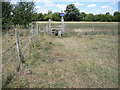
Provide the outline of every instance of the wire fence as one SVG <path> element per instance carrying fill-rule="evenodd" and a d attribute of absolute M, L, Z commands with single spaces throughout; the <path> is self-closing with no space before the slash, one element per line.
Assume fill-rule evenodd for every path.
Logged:
<path fill-rule="evenodd" d="M 34 44 L 34 41 L 33 41 L 36 35 L 38 34 L 38 28 L 39 30 L 38 25 L 37 27 L 35 23 L 35 25 L 33 24 L 27 29 L 23 29 L 18 25 L 19 26 L 15 27 L 15 30 L 8 31 L 7 33 L 3 35 L 4 39 L 3 37 L 2 46 L 2 53 L 0 53 L 1 56 L 2 54 L 2 73 L 3 83 L 3 87 L 6 87 L 9 83 L 10 82 L 8 78 L 11 76 L 9 75 L 16 75 L 14 74 L 18 72 L 23 69 L 22 68 L 23 61 L 27 61 L 24 59 L 26 59 L 30 56 L 28 54 L 30 49 L 30 45 Z M 33 29 L 32 33 L 31 30 L 31 29 Z M 36 32 L 37 32 L 37 33 L 33 33 Z"/>
<path fill-rule="evenodd" d="M 36 42 L 36 36 L 40 34 L 41 33 L 45 33 L 49 32 L 50 29 L 51 31 L 52 26 L 58 26 L 62 25 L 59 23 L 56 24 L 49 21 L 48 23 L 43 25 L 43 26 L 37 23 L 31 24 L 29 28 L 28 29 L 24 29 L 18 25 L 19 26 L 15 27 L 15 30 L 8 31 L 7 33 L 3 35 L 3 39 L 2 43 L 3 49 L 1 54 L 0 52 L 0 55 L 2 55 L 3 72 L 3 84 L 5 87 L 8 83 L 8 81 L 7 77 L 8 77 L 12 74 L 11 73 L 17 72 L 21 70 L 21 66 L 26 60 L 29 56 L 30 52 L 30 46 L 34 45 L 35 40 Z M 89 35 L 97 33 L 102 34 L 100 33 L 106 34 L 107 30 L 106 32 L 106 27 L 100 27 L 99 23 L 98 25 L 97 23 L 96 25 L 92 23 L 93 24 L 79 24 L 79 25 L 68 23 L 67 25 L 67 23 L 64 25 L 65 31 L 64 33 L 66 33 L 70 35 L 73 35 L 74 33 L 78 35 L 82 33 L 83 34 L 87 34 L 85 35 L 91 34 Z M 109 33 L 116 33 L 114 27 L 113 28 L 107 28 L 109 30 Z M 100 28 L 100 32 L 98 32 L 99 30 Z M 12 75 L 14 75 L 13 73 Z M 8 76 L 6 76 L 7 74 Z"/>

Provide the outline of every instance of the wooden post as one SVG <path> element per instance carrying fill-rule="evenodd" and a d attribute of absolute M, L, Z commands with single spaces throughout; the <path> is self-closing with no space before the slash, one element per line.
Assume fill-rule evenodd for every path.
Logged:
<path fill-rule="evenodd" d="M 37 24 L 36 22 L 36 28 L 37 26 L 36 31 L 37 29 L 37 35 L 39 32 L 38 22 Z"/>
<path fill-rule="evenodd" d="M 48 33 L 49 29 L 48 23 L 47 25 L 46 23 L 45 32 L 46 33 Z"/>
<path fill-rule="evenodd" d="M 62 15 L 61 18 L 62 30 L 63 33 L 65 30 L 65 29 L 64 26 L 65 28 L 64 24 L 64 20 L 63 16 L 65 15 Z M 63 10 L 61 10 L 61 13 L 63 13 Z"/>
<path fill-rule="evenodd" d="M 94 23 L 92 23 L 92 33 L 94 33 Z"/>
<path fill-rule="evenodd" d="M 19 71 L 21 67 L 20 68 L 21 64 L 21 57 L 19 44 L 19 39 L 18 34 L 16 28 L 15 30 L 16 42 L 16 46 L 18 58 L 19 61 L 17 67 L 17 71 Z"/>
<path fill-rule="evenodd" d="M 31 33 L 33 37 L 33 24 L 31 24 Z"/>
<path fill-rule="evenodd" d="M 61 37 L 61 35 L 62 31 L 60 29 L 58 32 L 58 36 Z"/>
<path fill-rule="evenodd" d="M 51 32 L 51 19 L 49 19 L 49 21 L 48 32 L 52 33 Z"/>
<path fill-rule="evenodd" d="M 34 24 L 32 23 L 31 29 L 32 33 L 32 37 L 33 49 L 35 46 L 35 37 L 36 39 L 35 34 Z"/>
<path fill-rule="evenodd" d="M 63 15 L 61 20 L 62 26 L 62 31 L 64 32 L 65 31 L 64 28 L 64 22 Z"/>
<path fill-rule="evenodd" d="M 33 24 L 32 22 L 31 28 L 32 40 L 33 42 L 34 38 L 34 32 L 33 28 Z"/>

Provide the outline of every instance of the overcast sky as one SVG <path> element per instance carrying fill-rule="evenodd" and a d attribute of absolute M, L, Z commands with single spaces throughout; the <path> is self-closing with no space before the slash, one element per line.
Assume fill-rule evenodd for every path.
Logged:
<path fill-rule="evenodd" d="M 80 11 L 81 12 L 90 13 L 97 14 L 101 14 L 99 13 L 104 14 L 107 12 L 111 12 L 109 13 L 113 14 L 113 12 L 118 11 L 118 1 L 120 0 L 100 0 L 102 1 L 98 0 L 83 0 L 85 1 L 81 0 L 22 0 L 23 1 L 34 1 L 36 6 L 34 7 L 37 9 L 36 12 L 41 13 L 46 13 L 49 11 L 47 10 L 52 10 L 52 12 L 60 12 L 61 10 L 65 10 L 67 5 L 70 4 L 74 4 Z M 19 1 L 21 0 L 18 0 L 11 0 L 11 3 L 14 4 Z"/>

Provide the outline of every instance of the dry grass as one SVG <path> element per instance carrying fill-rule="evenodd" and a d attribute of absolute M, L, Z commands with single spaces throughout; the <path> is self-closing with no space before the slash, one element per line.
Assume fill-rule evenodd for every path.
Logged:
<path fill-rule="evenodd" d="M 69 21 L 65 21 L 65 23 L 77 23 L 75 24 L 80 23 L 101 23 L 99 24 L 104 23 L 119 23 L 117 22 L 89 22 L 85 21 L 87 22 L 83 21 L 75 21 L 77 22 L 73 21 L 74 22 Z M 37 23 L 48 23 L 48 21 L 37 21 Z M 52 21 L 52 23 L 61 23 L 61 21 Z"/>
<path fill-rule="evenodd" d="M 40 34 L 37 36 L 35 36 L 35 39 L 34 46 L 32 42 L 28 48 L 28 50 L 27 55 L 25 59 L 25 63 L 22 64 L 22 68 L 19 72 L 15 72 L 17 57 L 16 57 L 12 60 L 10 64 L 6 64 L 11 56 L 11 55 L 15 55 L 15 48 L 14 48 L 7 53 L 3 55 L 3 84 L 6 83 L 5 87 L 14 88 L 26 87 L 33 88 L 67 88 L 65 87 L 72 88 L 114 88 L 118 87 L 118 37 L 116 33 L 117 33 L 117 23 L 100 23 L 102 24 L 96 23 L 94 25 L 94 34 L 93 31 L 92 24 L 90 23 L 68 23 L 70 22 L 66 23 L 66 27 L 69 27 L 67 33 L 60 38 L 52 35 L 44 34 Z M 14 36 L 10 36 L 10 34 L 6 35 L 7 34 L 3 35 L 3 42 L 5 39 L 5 43 L 1 43 L 3 44 L 3 50 L 10 46 L 14 43 L 15 39 Z M 20 44 L 24 47 L 27 42 L 28 44 L 28 40 L 22 40 L 24 41 Z M 40 25 L 42 30 L 44 29 L 45 23 L 41 24 Z M 8 78 L 8 82 L 4 81 Z M 24 37 L 22 36 L 19 38 L 21 39 Z M 14 72 L 16 73 L 14 74 L 10 74 Z M 53 25 L 58 25 L 57 23 Z"/>
<path fill-rule="evenodd" d="M 50 35 L 42 35 L 38 37 L 38 43 L 37 41 L 36 46 L 32 51 L 31 55 L 29 58 L 23 66 L 23 69 L 14 79 L 7 87 L 29 87 L 34 88 L 32 87 L 39 88 L 67 88 L 65 87 L 74 88 L 89 88 L 93 87 L 98 88 L 112 88 L 117 87 L 118 80 L 117 77 L 118 70 L 117 66 L 117 62 L 118 58 L 117 53 L 118 46 L 117 41 L 117 36 L 103 35 L 86 35 L 74 36 L 58 38 L 55 37 Z"/>

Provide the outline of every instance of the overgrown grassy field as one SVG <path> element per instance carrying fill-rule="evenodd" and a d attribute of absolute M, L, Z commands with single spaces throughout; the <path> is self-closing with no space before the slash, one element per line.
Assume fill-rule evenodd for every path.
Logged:
<path fill-rule="evenodd" d="M 92 27 L 91 29 L 91 23 L 66 23 L 67 31 L 61 38 L 53 35 L 45 34 L 38 34 L 36 37 L 36 41 L 33 48 L 33 44 L 31 44 L 29 54 L 25 60 L 25 63 L 22 64 L 22 69 L 13 76 L 9 83 L 7 83 L 5 87 L 16 88 L 20 87 L 39 88 L 113 88 L 118 87 L 118 40 L 117 29 L 118 31 L 117 23 L 98 23 L 94 23 L 94 28 Z M 7 71 L 8 70 L 5 70 L 7 60 L 4 55 L 3 60 L 4 69 L 3 67 L 3 73 Z M 14 69 L 10 67 L 10 66 L 14 66 L 12 64 L 8 66 L 9 70 Z M 10 44 L 10 40 L 8 43 L 7 41 L 6 47 Z M 9 38 L 5 38 L 5 40 L 7 39 L 11 39 Z M 59 25 L 58 23 L 54 25 Z M 11 72 L 7 73 L 5 74 L 11 74 L 9 73 Z M 4 76 L 4 80 L 6 76 L 8 75 Z M 3 38 L 4 40 L 4 36 L 3 34 Z M 4 47 L 5 49 L 5 45 L 4 43 Z M 43 28 L 42 26 L 41 29 Z"/>

